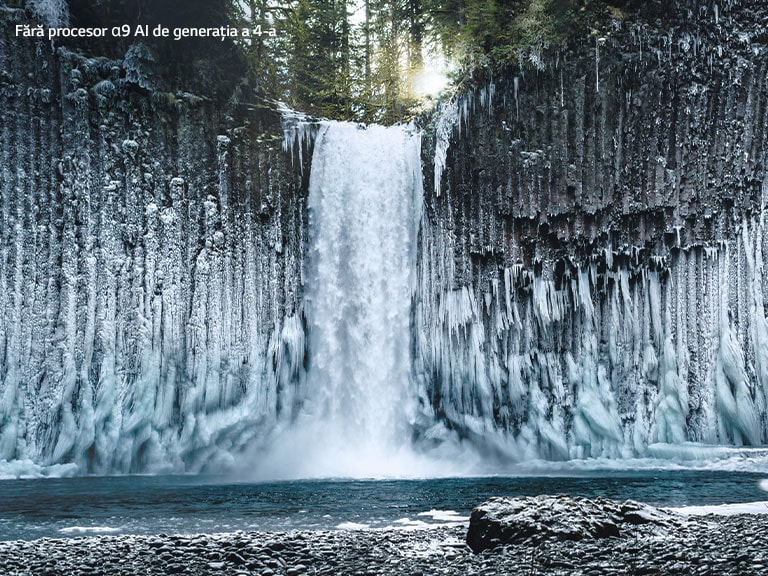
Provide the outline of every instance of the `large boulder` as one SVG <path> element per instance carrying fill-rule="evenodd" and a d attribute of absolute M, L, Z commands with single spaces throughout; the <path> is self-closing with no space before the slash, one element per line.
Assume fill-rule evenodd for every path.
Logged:
<path fill-rule="evenodd" d="M 532 497 L 494 497 L 474 509 L 471 515 L 467 538 L 468 545 L 476 553 L 503 544 L 536 543 L 553 538 L 563 540 L 577 540 L 613 537 L 621 537 L 629 532 L 629 527 L 641 524 L 652 524 L 663 529 L 674 528 L 682 523 L 682 517 L 635 501 L 618 502 L 602 498 L 591 499 L 561 495 L 543 495 Z"/>

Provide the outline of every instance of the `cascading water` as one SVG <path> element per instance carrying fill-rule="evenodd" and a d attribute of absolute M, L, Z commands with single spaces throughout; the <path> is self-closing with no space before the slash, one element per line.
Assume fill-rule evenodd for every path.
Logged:
<path fill-rule="evenodd" d="M 690 29 L 657 33 L 642 25 L 613 35 L 601 47 L 596 71 L 593 49 L 534 75 L 502 75 L 447 102 L 422 144 L 434 154 L 434 165 L 421 166 L 417 130 L 307 121 L 303 115 L 284 111 L 285 154 L 247 110 L 221 112 L 216 102 L 187 92 L 157 92 L 137 46 L 115 63 L 15 37 L 11 23 L 26 19 L 24 10 L 0 10 L 0 108 L 0 266 L 0 475 L 218 471 L 242 464 L 263 476 L 474 474 L 472 450 L 499 456 L 506 472 L 511 462 L 611 459 L 611 466 L 652 455 L 677 460 L 727 449 L 742 454 L 768 442 L 768 244 L 765 118 L 765 41 L 739 24 L 755 20 L 752 4 L 737 2 L 715 30 L 702 23 L 690 51 Z M 63 18 L 59 1 L 27 3 L 40 17 Z M 422 197 L 421 170 L 431 181 Z M 314 148 L 312 165 L 302 153 Z"/>
<path fill-rule="evenodd" d="M 411 426 L 417 406 L 411 375 L 411 307 L 415 277 L 416 245 L 423 193 L 420 159 L 420 134 L 411 126 L 363 126 L 349 123 L 323 122 L 315 138 L 309 194 L 310 247 L 305 292 L 305 311 L 308 321 L 308 370 L 294 400 L 299 409 L 280 428 L 267 457 L 261 458 L 259 474 L 270 476 L 371 476 L 384 475 L 413 474 L 415 456 L 410 449 Z M 300 131 L 310 126 L 306 124 L 295 127 Z"/>
<path fill-rule="evenodd" d="M 323 416 L 339 434 L 364 443 L 379 446 L 398 444 L 403 433 L 401 417 L 408 397 L 407 386 L 410 369 L 409 323 L 415 256 L 415 238 L 422 194 L 419 158 L 419 136 L 405 128 L 362 127 L 346 124 L 327 124 L 319 135 L 311 178 L 309 202 L 311 235 L 310 274 L 306 293 L 309 300 L 310 336 L 310 365 L 307 396 L 312 413 Z"/>

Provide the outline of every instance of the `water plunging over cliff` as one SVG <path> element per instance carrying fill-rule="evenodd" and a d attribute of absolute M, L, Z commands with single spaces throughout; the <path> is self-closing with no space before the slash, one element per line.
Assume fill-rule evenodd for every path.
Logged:
<path fill-rule="evenodd" d="M 276 440 L 278 447 L 266 461 L 279 461 L 275 474 L 292 476 L 387 475 L 398 474 L 396 461 L 408 458 L 415 397 L 411 382 L 411 307 L 415 274 L 416 244 L 423 195 L 420 159 L 420 134 L 410 126 L 382 127 L 330 122 L 321 124 L 315 140 L 309 189 L 309 242 L 308 271 L 305 282 L 305 309 L 308 322 L 308 371 L 294 401 L 297 410 Z M 277 454 L 292 454 L 287 460 Z"/>
<path fill-rule="evenodd" d="M 378 444 L 392 444 L 405 431 L 401 427 L 403 404 L 408 398 L 407 386 L 410 370 L 410 346 L 409 321 L 415 259 L 415 241 L 422 196 L 419 157 L 419 136 L 405 128 L 361 127 L 345 124 L 327 124 L 318 138 L 311 179 L 309 203 L 311 236 L 310 271 L 306 292 L 309 305 L 311 355 L 307 394 L 311 413 L 325 416 L 343 435 Z"/>

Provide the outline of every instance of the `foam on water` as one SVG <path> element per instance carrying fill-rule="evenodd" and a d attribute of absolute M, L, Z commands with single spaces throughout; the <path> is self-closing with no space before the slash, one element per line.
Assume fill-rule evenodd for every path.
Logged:
<path fill-rule="evenodd" d="M 370 528 L 369 524 L 350 522 L 343 522 L 337 525 L 337 529 L 342 530 L 364 530 Z"/>
<path fill-rule="evenodd" d="M 109 527 L 105 526 L 74 526 L 63 528 L 57 531 L 68 536 L 74 535 L 95 534 L 102 534 L 117 533 L 121 532 L 122 528 Z"/>
<path fill-rule="evenodd" d="M 427 522 L 420 520 L 412 520 L 408 517 L 404 517 L 396 520 L 395 519 L 392 525 L 386 528 L 405 529 L 409 530 L 418 529 L 423 529 L 428 528 L 434 526 Z"/>
<path fill-rule="evenodd" d="M 421 512 L 417 514 L 418 519 L 413 519 L 406 517 L 395 520 L 388 528 L 411 529 L 425 529 L 439 527 L 447 527 L 466 526 L 470 517 L 463 516 L 452 510 L 433 510 Z M 422 518 L 428 518 L 432 520 L 426 520 Z"/>
<path fill-rule="evenodd" d="M 440 527 L 449 527 L 466 526 L 470 517 L 460 515 L 454 511 L 429 510 L 431 511 L 419 512 L 416 520 L 409 517 L 405 517 L 394 520 L 392 523 L 384 527 L 384 529 L 416 530 Z M 430 518 L 431 520 L 426 520 L 423 518 Z"/>
<path fill-rule="evenodd" d="M 418 516 L 423 517 L 429 517 L 436 521 L 440 521 L 450 523 L 463 523 L 468 522 L 469 518 L 460 514 L 453 510 L 433 510 L 435 509 L 419 513 Z"/>

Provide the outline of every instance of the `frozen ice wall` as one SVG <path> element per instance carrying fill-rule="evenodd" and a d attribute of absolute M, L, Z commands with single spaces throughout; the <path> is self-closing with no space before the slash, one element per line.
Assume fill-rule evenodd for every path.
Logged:
<path fill-rule="evenodd" d="M 86 58 L 44 42 L 18 42 L 8 24 L 0 37 L 0 459 L 46 465 L 73 463 L 81 473 L 219 470 L 236 462 L 269 475 L 440 473 L 467 472 L 473 452 L 488 461 L 692 453 L 688 441 L 743 446 L 768 442 L 768 341 L 766 259 L 768 55 L 764 31 L 766 8 L 746 1 L 721 4 L 685 2 L 661 25 L 617 21 L 611 34 L 584 50 L 565 52 L 484 81 L 446 104 L 422 145 L 423 191 L 418 173 L 419 137 L 407 129 L 312 123 L 300 114 L 285 115 L 283 149 L 276 124 L 235 102 L 211 102 L 206 95 L 159 88 L 152 53 L 135 43 L 122 59 Z M 240 459 L 265 445 L 286 460 Z M 24 17 L 18 10 L 2 9 L 2 24 Z"/>
<path fill-rule="evenodd" d="M 49 27 L 53 27 L 66 26 L 69 21 L 69 9 L 66 0 L 27 0 L 26 4 L 35 17 L 39 18 L 39 22 Z"/>
<path fill-rule="evenodd" d="M 417 371 L 433 410 L 422 433 L 426 438 L 445 426 L 473 443 L 518 460 L 534 458 L 630 457 L 652 455 L 649 445 L 690 441 L 713 444 L 761 446 L 766 440 L 766 411 L 768 391 L 764 258 L 767 237 L 764 218 L 743 221 L 742 230 L 733 240 L 713 249 L 697 247 L 676 251 L 668 259 L 645 263 L 618 256 L 609 267 L 602 257 L 579 264 L 556 263 L 562 270 L 504 267 L 483 287 L 454 287 L 452 246 L 426 246 L 420 270 L 423 289 L 436 297 L 421 299 L 417 314 L 419 348 Z"/>
<path fill-rule="evenodd" d="M 419 296 L 415 314 L 415 375 L 429 402 L 418 432 L 424 439 L 453 434 L 496 454 L 516 459 L 638 456 L 676 453 L 664 445 L 691 442 L 754 446 L 768 442 L 766 215 L 768 200 L 768 142 L 766 132 L 768 49 L 760 26 L 767 9 L 744 1 L 721 5 L 718 23 L 708 4 L 682 4 L 658 32 L 648 25 L 617 22 L 613 36 L 599 40 L 599 61 L 593 51 L 561 53 L 541 69 L 521 67 L 492 82 L 487 79 L 443 107 L 437 120 L 433 181 L 427 184 L 419 263 Z"/>
<path fill-rule="evenodd" d="M 11 10 L 0 14 L 0 212 L 0 460 L 34 461 L 39 464 L 74 462 L 82 473 L 217 469 L 230 463 L 246 443 L 270 428 L 279 412 L 278 391 L 304 357 L 300 311 L 305 206 L 300 184 L 279 144 L 260 135 L 253 114 L 228 108 L 191 93 L 157 91 L 136 58 L 142 47 L 134 46 L 125 60 L 87 59 L 45 42 L 16 39 L 8 22 L 20 16 Z"/>

